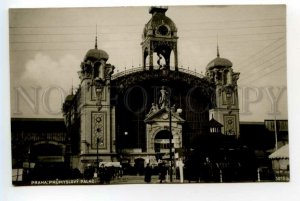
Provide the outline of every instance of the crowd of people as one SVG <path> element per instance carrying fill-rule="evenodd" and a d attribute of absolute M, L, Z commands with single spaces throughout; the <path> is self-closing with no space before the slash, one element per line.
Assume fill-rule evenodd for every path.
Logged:
<path fill-rule="evenodd" d="M 83 176 L 84 179 L 89 179 L 98 178 L 100 184 L 110 184 L 111 180 L 118 178 L 121 178 L 123 175 L 123 170 L 122 166 L 118 167 L 110 166 L 106 166 L 102 163 L 99 168 L 96 168 L 92 166 L 87 166 L 84 171 Z M 145 183 L 151 183 L 153 175 L 157 175 L 158 173 L 158 178 L 160 183 L 165 183 L 166 181 L 166 176 L 168 172 L 168 166 L 164 163 L 159 163 L 158 166 L 153 166 L 148 163 L 145 168 L 143 172 L 144 176 L 144 179 Z"/>
<path fill-rule="evenodd" d="M 112 179 L 119 178 L 123 176 L 123 171 L 121 167 L 107 166 L 106 167 L 103 163 L 99 168 L 97 168 L 90 166 L 86 167 L 84 171 L 83 177 L 86 179 L 91 179 L 95 177 L 95 173 L 100 182 L 100 184 L 108 184 L 110 183 Z"/>

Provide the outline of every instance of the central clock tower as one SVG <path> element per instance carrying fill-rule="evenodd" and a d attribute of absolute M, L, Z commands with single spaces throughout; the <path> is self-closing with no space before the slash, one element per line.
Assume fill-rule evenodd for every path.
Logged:
<path fill-rule="evenodd" d="M 153 70 L 155 64 L 153 61 L 156 55 L 158 59 L 157 64 L 159 68 L 170 69 L 171 54 L 173 51 L 174 57 L 174 66 L 172 66 L 174 70 L 178 70 L 177 39 L 178 41 L 177 33 L 177 29 L 175 23 L 169 18 L 164 13 L 169 9 L 166 7 L 151 7 L 148 12 L 153 15 L 144 28 L 141 46 L 142 46 L 142 50 L 143 66 L 144 70 L 148 69 Z M 166 62 L 162 62 L 163 59 Z"/>

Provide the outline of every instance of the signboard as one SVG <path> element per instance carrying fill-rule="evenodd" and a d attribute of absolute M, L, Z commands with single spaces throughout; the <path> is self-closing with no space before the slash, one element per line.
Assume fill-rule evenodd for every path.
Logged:
<path fill-rule="evenodd" d="M 277 131 L 286 131 L 287 133 L 288 129 L 288 120 L 276 120 L 276 127 Z M 265 120 L 265 128 L 270 131 L 275 131 L 275 120 Z"/>

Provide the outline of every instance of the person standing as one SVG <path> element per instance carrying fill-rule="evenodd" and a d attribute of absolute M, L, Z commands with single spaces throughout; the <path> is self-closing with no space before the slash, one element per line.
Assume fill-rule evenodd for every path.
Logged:
<path fill-rule="evenodd" d="M 163 183 L 163 180 L 165 183 L 166 178 L 167 170 L 164 163 L 162 163 L 160 164 L 159 173 L 159 177 L 160 183 Z"/>
<path fill-rule="evenodd" d="M 152 169 L 150 165 L 148 164 L 150 163 L 148 163 L 145 169 L 145 176 L 144 181 L 147 183 L 151 183 Z"/>

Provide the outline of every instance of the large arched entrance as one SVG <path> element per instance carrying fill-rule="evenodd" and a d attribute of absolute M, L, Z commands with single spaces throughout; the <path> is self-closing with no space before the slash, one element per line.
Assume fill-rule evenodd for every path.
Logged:
<path fill-rule="evenodd" d="M 179 68 L 179 71 L 159 70 L 143 70 L 115 76 L 112 81 L 113 86 L 111 96 L 112 104 L 116 106 L 116 143 L 117 149 L 128 148 L 139 148 L 143 152 L 147 152 L 147 147 L 146 126 L 144 121 L 146 116 L 151 108 L 152 104 L 159 102 L 160 90 L 163 85 L 171 94 L 170 103 L 178 108 L 181 108 L 183 112 L 181 116 L 185 121 L 182 131 L 183 135 L 182 142 L 183 147 L 190 148 L 194 146 L 193 142 L 196 136 L 209 132 L 208 119 L 209 121 L 209 108 L 211 108 L 214 91 L 214 87 L 206 79 L 191 74 L 194 72 L 181 72 Z"/>
<path fill-rule="evenodd" d="M 169 130 L 160 130 L 156 135 L 154 139 L 154 149 L 156 153 L 168 153 L 170 148 L 170 134 Z M 172 149 L 174 146 L 173 137 L 171 134 L 171 141 L 172 141 L 171 145 Z"/>

